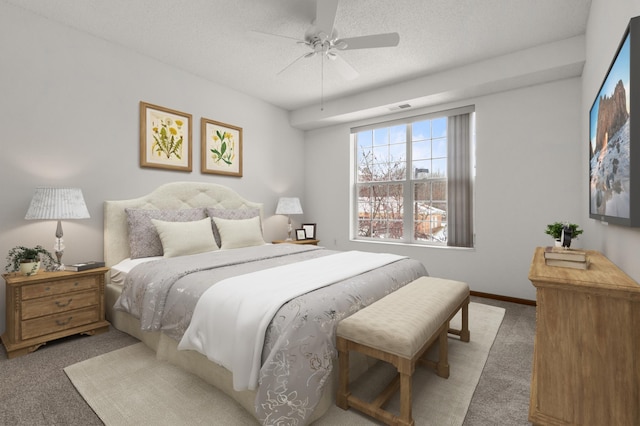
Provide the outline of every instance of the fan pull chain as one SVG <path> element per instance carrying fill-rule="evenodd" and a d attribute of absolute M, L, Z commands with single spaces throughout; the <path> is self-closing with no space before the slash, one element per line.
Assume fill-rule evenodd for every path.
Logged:
<path fill-rule="evenodd" d="M 325 110 L 324 109 L 324 55 L 324 51 L 321 55 L 321 111 Z"/>

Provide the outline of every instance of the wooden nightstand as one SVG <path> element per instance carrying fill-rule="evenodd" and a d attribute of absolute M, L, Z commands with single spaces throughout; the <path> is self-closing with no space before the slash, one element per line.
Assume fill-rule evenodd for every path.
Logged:
<path fill-rule="evenodd" d="M 318 244 L 320 240 L 312 239 L 308 239 L 304 240 L 275 240 L 271 242 L 274 244 L 279 244 L 286 243 L 293 244 L 314 245 L 318 245 Z"/>
<path fill-rule="evenodd" d="M 49 341 L 78 333 L 92 335 L 108 331 L 109 323 L 105 320 L 104 293 L 105 273 L 110 269 L 104 267 L 78 272 L 43 272 L 30 276 L 25 276 L 18 273 L 3 274 L 6 284 L 6 331 L 1 337 L 8 354 L 9 359 L 32 352 Z"/>

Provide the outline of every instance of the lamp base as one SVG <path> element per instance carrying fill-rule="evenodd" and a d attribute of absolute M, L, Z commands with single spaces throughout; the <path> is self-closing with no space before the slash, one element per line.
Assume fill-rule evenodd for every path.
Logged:
<path fill-rule="evenodd" d="M 291 236 L 293 229 L 292 223 L 290 217 L 288 217 L 288 236 L 285 241 L 292 241 L 292 236 Z"/>
<path fill-rule="evenodd" d="M 62 221 L 58 220 L 56 234 L 56 239 L 54 245 L 54 251 L 57 261 L 58 265 L 57 270 L 61 271 L 64 270 L 64 265 L 61 260 L 65 249 L 63 238 L 63 232 L 61 222 Z"/>
<path fill-rule="evenodd" d="M 63 271 L 64 269 L 64 263 L 63 265 L 61 258 L 62 260 L 63 251 L 55 251 L 55 255 L 57 260 L 58 265 L 56 269 L 59 271 Z"/>

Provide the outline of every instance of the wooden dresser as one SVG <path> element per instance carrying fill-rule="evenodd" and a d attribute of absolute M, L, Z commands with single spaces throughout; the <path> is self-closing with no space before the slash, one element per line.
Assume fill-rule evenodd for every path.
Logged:
<path fill-rule="evenodd" d="M 590 268 L 586 270 L 546 266 L 543 254 L 544 248 L 536 248 L 528 277 L 536 288 L 537 314 L 529 416 L 529 420 L 535 425 L 640 425 L 640 286 L 600 253 L 589 250 Z"/>
<path fill-rule="evenodd" d="M 32 276 L 25 276 L 15 273 L 2 275 L 6 283 L 6 330 L 2 337 L 2 341 L 7 349 L 8 357 L 11 358 L 32 352 L 47 342 L 59 338 L 79 333 L 91 335 L 107 331 L 110 324 L 105 320 L 104 293 L 105 274 L 110 268 L 98 268 L 80 272 L 41 272 Z"/>

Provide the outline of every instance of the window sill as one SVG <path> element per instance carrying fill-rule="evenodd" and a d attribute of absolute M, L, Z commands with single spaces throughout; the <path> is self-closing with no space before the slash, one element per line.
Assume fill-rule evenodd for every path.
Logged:
<path fill-rule="evenodd" d="M 442 244 L 418 244 L 399 242 L 387 241 L 367 240 L 350 238 L 350 242 L 354 243 L 363 244 L 385 245 L 418 248 L 453 250 L 471 251 L 475 251 L 475 247 L 461 247 L 449 246 Z"/>

